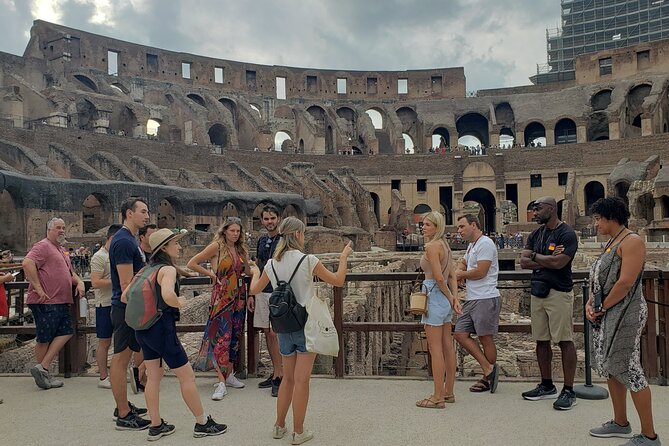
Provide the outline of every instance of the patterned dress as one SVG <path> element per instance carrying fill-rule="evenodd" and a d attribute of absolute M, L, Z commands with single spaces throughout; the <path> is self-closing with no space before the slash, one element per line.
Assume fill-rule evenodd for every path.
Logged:
<path fill-rule="evenodd" d="M 641 334 L 646 323 L 648 312 L 647 305 L 642 293 L 641 279 L 642 269 L 634 285 L 623 299 L 605 312 L 599 328 L 593 330 L 593 349 L 595 361 L 594 367 L 601 377 L 612 376 L 633 392 L 637 392 L 648 386 L 640 360 L 640 344 Z M 618 244 L 608 252 L 604 252 L 593 265 L 591 271 L 591 289 L 594 295 L 599 292 L 604 296 L 608 295 L 619 277 L 622 260 L 617 252 Z"/>
<path fill-rule="evenodd" d="M 196 370 L 204 371 L 219 369 L 222 374 L 227 377 L 238 356 L 240 340 L 243 335 L 244 324 L 246 309 L 244 297 L 246 292 L 242 276 L 244 265 L 240 257 L 234 257 L 227 255 L 220 259 L 216 275 L 221 284 L 215 283 L 212 291 L 209 315 L 200 349 L 192 367 Z"/>

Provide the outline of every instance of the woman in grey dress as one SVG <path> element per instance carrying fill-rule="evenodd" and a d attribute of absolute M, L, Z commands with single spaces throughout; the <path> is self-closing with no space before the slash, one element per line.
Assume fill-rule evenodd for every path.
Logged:
<path fill-rule="evenodd" d="M 624 445 L 661 445 L 653 426 L 651 392 L 640 362 L 640 338 L 647 319 L 647 306 L 642 293 L 641 279 L 646 253 L 645 245 L 641 237 L 626 228 L 629 217 L 629 212 L 623 200 L 616 197 L 599 199 L 592 205 L 592 213 L 595 219 L 595 226 L 600 234 L 610 236 L 604 251 L 593 265 L 591 272 L 591 295 L 586 305 L 586 316 L 594 325 L 593 348 L 596 369 L 601 376 L 606 376 L 613 406 L 614 418 L 601 426 L 590 430 L 590 435 L 598 437 L 615 437 L 632 438 Z M 641 422 L 641 434 L 633 436 L 626 412 L 626 396 L 628 388 Z"/>

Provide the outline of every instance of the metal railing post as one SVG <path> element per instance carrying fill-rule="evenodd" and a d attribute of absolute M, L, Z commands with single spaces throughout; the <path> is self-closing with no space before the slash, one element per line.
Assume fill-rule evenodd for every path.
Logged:
<path fill-rule="evenodd" d="M 345 346 L 344 341 L 343 318 L 343 288 L 339 287 L 333 287 L 334 309 L 334 322 L 338 337 L 339 343 L 339 353 L 335 360 L 335 377 L 340 378 L 344 377 L 345 359 Z"/>
<path fill-rule="evenodd" d="M 583 317 L 584 322 L 583 331 L 585 356 L 584 361 L 585 384 L 574 386 L 574 390 L 578 398 L 594 400 L 607 399 L 609 395 L 608 390 L 600 386 L 593 385 L 592 380 L 590 341 L 592 333 L 592 324 L 587 320 L 586 313 L 586 307 L 589 297 L 589 287 L 587 282 L 582 285 Z"/>

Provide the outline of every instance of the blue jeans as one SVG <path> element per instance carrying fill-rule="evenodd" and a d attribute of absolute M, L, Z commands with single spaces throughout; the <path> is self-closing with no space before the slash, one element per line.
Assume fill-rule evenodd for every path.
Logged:
<path fill-rule="evenodd" d="M 427 279 L 423 281 L 422 289 L 426 292 L 429 292 L 428 297 L 428 303 L 427 314 L 422 316 L 421 322 L 426 325 L 435 326 L 441 326 L 447 323 L 452 323 L 452 313 L 453 315 L 451 304 L 447 298 L 438 287 L 435 280 L 431 279 Z"/>
<path fill-rule="evenodd" d="M 284 356 L 291 356 L 297 353 L 307 353 L 306 346 L 306 341 L 303 328 L 302 330 L 289 333 L 277 333 L 280 353 Z"/>

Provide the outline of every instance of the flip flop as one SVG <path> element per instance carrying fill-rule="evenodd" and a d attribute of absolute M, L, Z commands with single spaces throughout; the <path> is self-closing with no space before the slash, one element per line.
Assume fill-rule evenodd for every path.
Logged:
<path fill-rule="evenodd" d="M 490 390 L 490 386 L 487 380 L 485 379 L 480 379 L 474 384 L 469 388 L 469 391 L 475 393 L 480 393 L 487 392 Z"/>
<path fill-rule="evenodd" d="M 495 362 L 495 364 L 493 364 L 493 369 L 491 373 L 485 378 L 487 380 L 491 394 L 495 392 L 497 388 L 498 384 L 499 374 L 498 366 Z"/>
<path fill-rule="evenodd" d="M 427 398 L 423 399 L 416 402 L 416 406 L 421 408 L 440 409 L 445 409 L 445 406 L 444 401 L 435 401 L 430 398 Z"/>

